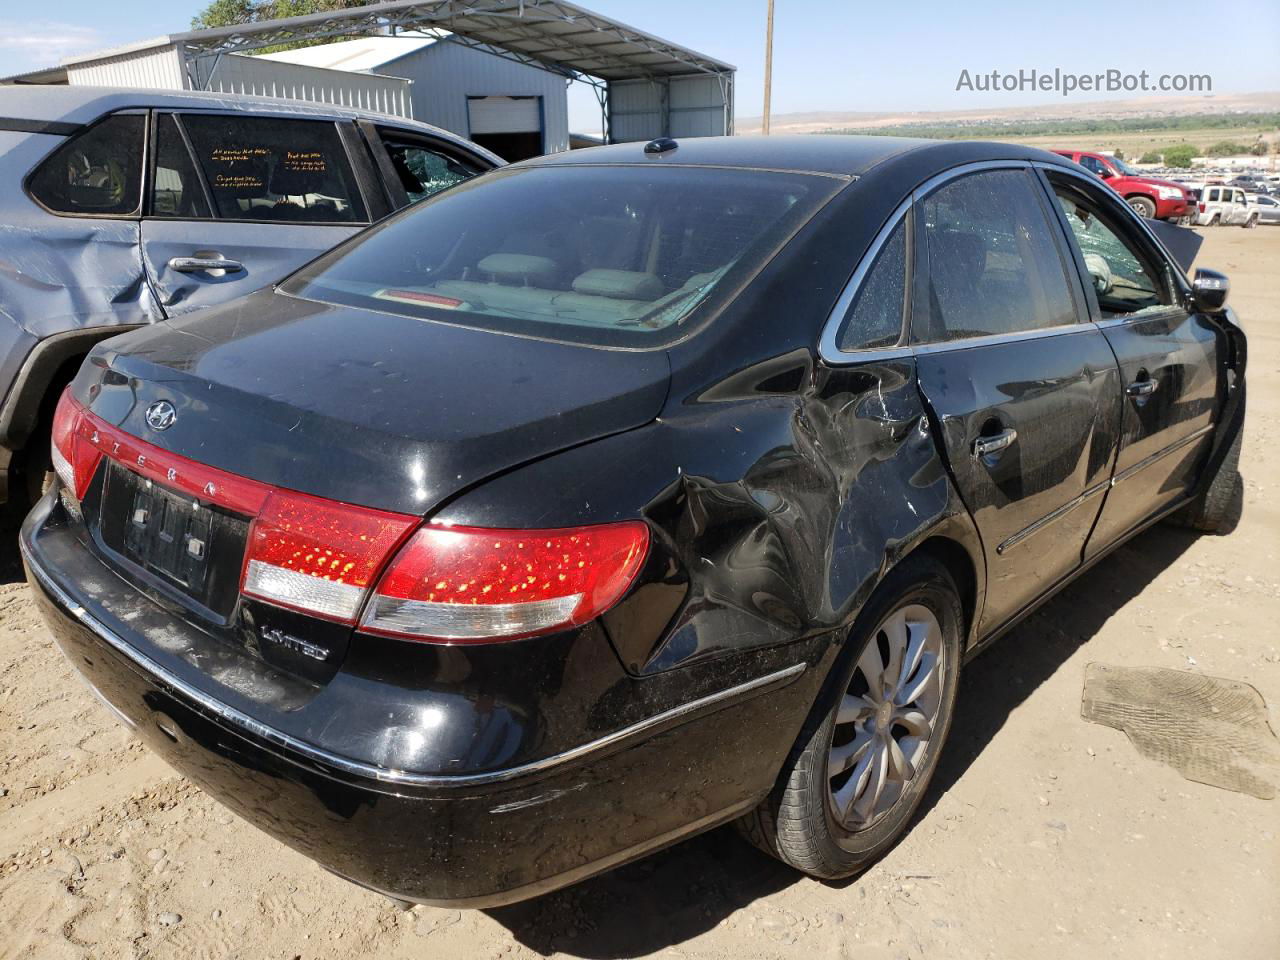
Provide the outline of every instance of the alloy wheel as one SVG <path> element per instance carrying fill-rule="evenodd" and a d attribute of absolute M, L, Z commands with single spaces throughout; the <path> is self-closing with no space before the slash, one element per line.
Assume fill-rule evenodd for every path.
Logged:
<path fill-rule="evenodd" d="M 859 659 L 836 714 L 828 760 L 829 800 L 834 818 L 849 831 L 863 830 L 885 815 L 901 799 L 924 764 L 938 720 L 948 665 L 942 628 L 934 612 L 920 604 L 906 604 L 889 614 L 875 631 Z"/>

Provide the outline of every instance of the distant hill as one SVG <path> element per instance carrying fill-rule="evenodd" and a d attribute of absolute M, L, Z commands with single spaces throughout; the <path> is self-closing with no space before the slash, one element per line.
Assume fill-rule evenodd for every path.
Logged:
<path fill-rule="evenodd" d="M 1041 105 L 966 110 L 899 112 L 853 111 L 828 111 L 776 114 L 772 117 L 771 128 L 772 133 L 812 133 L 841 129 L 871 130 L 884 127 L 989 125 L 995 123 L 1014 125 L 1092 120 L 1127 119 L 1142 117 L 1167 117 L 1230 113 L 1280 113 L 1280 91 L 1254 93 L 1201 96 L 1153 97 L 1098 102 L 1060 101 Z M 734 124 L 738 134 L 760 133 L 761 117 L 739 117 Z"/>

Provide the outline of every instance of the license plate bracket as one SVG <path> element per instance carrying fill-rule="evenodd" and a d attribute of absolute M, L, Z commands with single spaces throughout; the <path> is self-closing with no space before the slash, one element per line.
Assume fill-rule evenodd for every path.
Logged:
<path fill-rule="evenodd" d="M 187 593 L 198 596 L 204 592 L 210 564 L 212 513 L 195 499 L 164 488 L 144 478 L 138 478 L 130 496 L 124 524 L 124 553 L 133 562 L 173 583 Z"/>

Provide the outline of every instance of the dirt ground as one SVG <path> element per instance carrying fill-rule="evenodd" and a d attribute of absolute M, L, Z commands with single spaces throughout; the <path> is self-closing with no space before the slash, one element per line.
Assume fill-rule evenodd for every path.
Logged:
<path fill-rule="evenodd" d="M 1280 228 L 1209 230 L 1198 263 L 1226 270 L 1251 339 L 1250 410 L 1242 467 L 1247 483 L 1244 521 L 1231 537 L 1198 537 L 1161 527 L 1121 548 L 966 670 L 952 738 L 925 808 L 902 843 L 864 876 L 832 885 L 801 877 L 748 848 L 728 829 L 717 830 L 636 864 L 531 903 L 482 913 L 418 907 L 410 912 L 338 879 L 235 818 L 137 744 L 73 675 L 39 622 L 8 545 L 0 586 L 0 958 L 415 958 L 624 957 L 719 958 L 1120 957 L 1275 958 L 1280 956 L 1280 800 L 1263 800 L 1183 780 L 1173 769 L 1142 759 L 1122 732 L 1080 719 L 1081 688 L 1087 662 L 1161 666 L 1249 682 L 1267 699 L 1273 730 L 1280 723 Z"/>

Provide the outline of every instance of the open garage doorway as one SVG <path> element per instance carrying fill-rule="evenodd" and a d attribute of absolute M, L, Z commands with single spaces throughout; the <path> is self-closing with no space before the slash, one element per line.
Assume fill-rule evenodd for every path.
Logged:
<path fill-rule="evenodd" d="M 468 96 L 468 108 L 470 139 L 510 162 L 514 162 L 543 154 L 545 150 L 544 141 L 544 116 L 541 96 Z"/>

